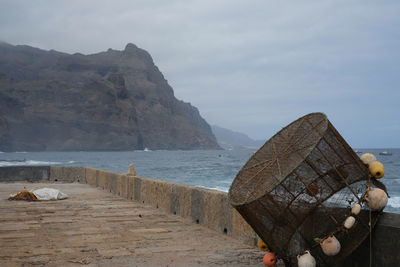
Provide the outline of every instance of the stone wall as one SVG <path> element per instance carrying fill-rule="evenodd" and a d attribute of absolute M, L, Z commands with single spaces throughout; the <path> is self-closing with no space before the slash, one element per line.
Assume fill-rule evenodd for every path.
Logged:
<path fill-rule="evenodd" d="M 248 224 L 243 219 L 239 213 L 230 206 L 228 199 L 227 194 L 224 192 L 168 182 L 147 178 L 112 172 L 91 168 L 85 168 L 85 177 L 87 183 L 122 197 L 142 203 L 175 215 L 190 219 L 193 222 L 207 227 L 219 233 L 228 235 L 240 240 L 244 243 L 254 245 L 256 241 L 256 234 Z M 69 180 L 72 179 L 65 177 Z"/>
<path fill-rule="evenodd" d="M 77 182 L 86 183 L 85 167 L 61 167 L 51 166 L 49 172 L 50 176 L 49 177 L 49 181 L 54 182 L 59 182 L 57 181 L 66 182 Z"/>
<path fill-rule="evenodd" d="M 50 166 L 11 166 L 9 167 L 0 167 L 0 182 L 26 181 L 33 182 L 48 181 L 50 176 Z"/>

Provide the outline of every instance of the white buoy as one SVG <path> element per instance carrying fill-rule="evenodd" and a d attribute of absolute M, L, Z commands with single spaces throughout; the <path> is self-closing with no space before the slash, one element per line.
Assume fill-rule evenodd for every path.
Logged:
<path fill-rule="evenodd" d="M 348 216 L 350 217 L 347 217 L 344 223 L 344 227 L 347 229 L 348 229 L 352 228 L 355 223 L 356 220 L 355 219 L 353 216 Z"/>
<path fill-rule="evenodd" d="M 358 215 L 360 213 L 361 209 L 361 205 L 357 203 L 352 207 L 351 213 L 355 215 Z"/>
<path fill-rule="evenodd" d="M 298 267 L 315 267 L 316 265 L 316 261 L 315 259 L 308 250 L 304 252 L 306 253 L 305 254 L 297 256 L 298 263 Z"/>
<path fill-rule="evenodd" d="M 386 206 L 388 201 L 388 197 L 385 191 L 379 188 L 370 188 L 368 191 L 366 196 L 365 197 L 367 204 L 372 210 L 377 210 L 375 211 L 381 210 Z"/>

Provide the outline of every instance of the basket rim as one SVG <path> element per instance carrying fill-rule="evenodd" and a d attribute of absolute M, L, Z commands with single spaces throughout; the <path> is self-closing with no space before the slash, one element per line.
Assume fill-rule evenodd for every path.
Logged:
<path fill-rule="evenodd" d="M 232 206 L 236 207 L 246 205 L 251 203 L 255 201 L 260 198 L 264 197 L 268 193 L 267 191 L 257 198 L 252 199 L 243 201 L 234 201 L 234 197 L 232 197 L 232 192 L 234 183 L 241 173 L 244 167 L 252 160 L 254 156 L 266 146 L 272 140 L 283 131 L 291 126 L 297 122 L 304 119 L 308 117 L 317 116 L 322 116 L 323 120 L 321 122 L 325 122 L 323 134 L 325 133 L 329 126 L 329 121 L 325 113 L 319 112 L 312 112 L 302 116 L 284 127 L 276 133 L 263 144 L 247 161 L 242 167 L 237 174 L 234 179 L 228 191 L 228 198 Z M 323 137 L 323 135 L 320 135 L 313 145 L 312 149 L 308 153 L 304 155 L 304 158 L 307 158 L 318 144 Z M 285 177 L 291 173 L 298 167 L 298 164 L 292 168 L 285 171 Z M 273 188 L 275 188 L 285 180 L 283 179 L 277 183 Z"/>

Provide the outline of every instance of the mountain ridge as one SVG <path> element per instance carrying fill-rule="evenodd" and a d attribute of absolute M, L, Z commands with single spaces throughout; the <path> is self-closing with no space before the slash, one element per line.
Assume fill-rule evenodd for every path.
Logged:
<path fill-rule="evenodd" d="M 211 125 L 212 130 L 217 139 L 218 142 L 223 148 L 228 149 L 236 147 L 258 148 L 262 146 L 265 142 L 264 140 L 255 140 L 251 138 L 247 135 L 246 134 L 235 131 L 215 125 Z"/>
<path fill-rule="evenodd" d="M 111 150 L 152 149 L 220 149 L 208 123 L 201 117 L 198 109 L 183 101 L 175 98 L 173 90 L 155 64 L 148 52 L 129 42 L 123 51 L 110 49 L 94 54 L 84 55 L 79 53 L 69 54 L 52 50 L 48 51 L 24 45 L 14 46 L 0 41 L 0 150 L 4 151 Z"/>

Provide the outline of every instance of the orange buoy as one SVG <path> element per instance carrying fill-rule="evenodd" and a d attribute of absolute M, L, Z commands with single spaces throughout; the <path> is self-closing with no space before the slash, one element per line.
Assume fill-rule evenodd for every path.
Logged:
<path fill-rule="evenodd" d="M 276 265 L 277 261 L 276 255 L 272 252 L 268 252 L 268 253 L 264 255 L 263 262 L 266 266 L 271 267 Z"/>
<path fill-rule="evenodd" d="M 333 256 L 337 255 L 340 251 L 341 247 L 341 244 L 340 243 L 334 235 L 332 235 L 324 239 L 320 245 L 325 255 L 329 256 Z"/>

